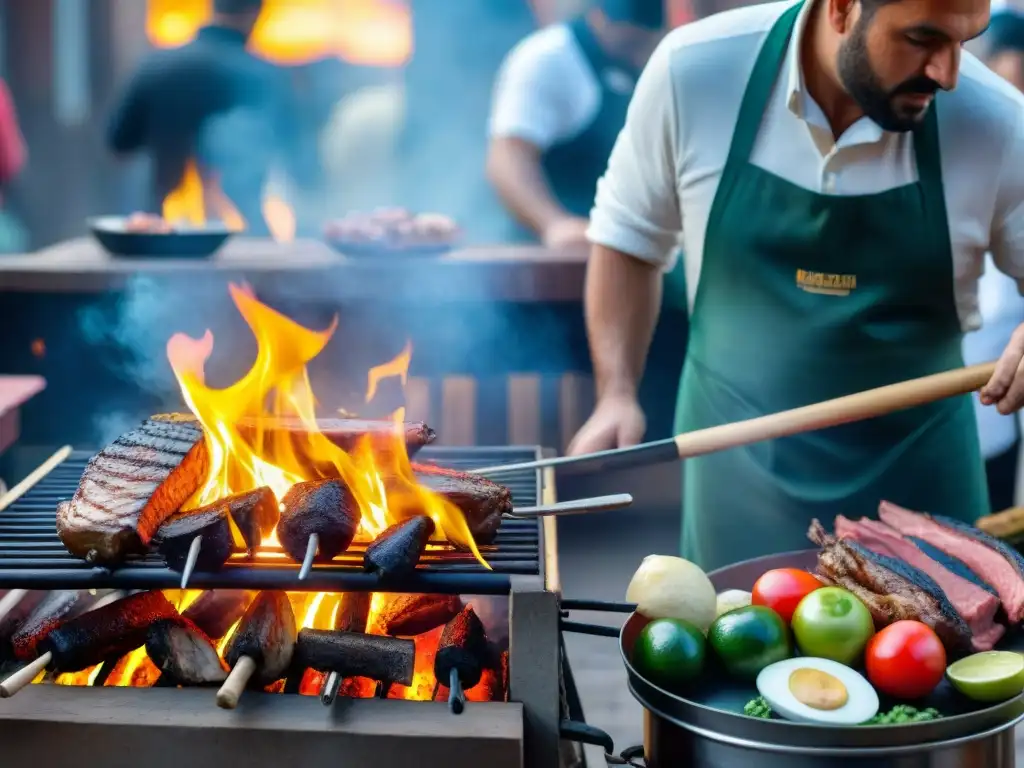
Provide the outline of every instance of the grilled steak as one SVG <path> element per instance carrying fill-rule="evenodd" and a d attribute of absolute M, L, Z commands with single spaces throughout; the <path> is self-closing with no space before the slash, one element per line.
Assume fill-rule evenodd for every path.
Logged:
<path fill-rule="evenodd" d="M 998 598 L 997 590 L 982 579 L 960 559 L 950 555 L 940 549 L 917 537 L 905 537 L 932 559 L 940 563 L 949 570 Z"/>
<path fill-rule="evenodd" d="M 878 521 L 866 519 L 855 522 L 840 516 L 835 520 L 835 534 L 841 538 L 854 540 L 873 552 L 900 560 L 923 572 L 933 579 L 971 630 L 973 648 L 977 651 L 992 650 L 1005 631 L 1004 627 L 993 621 L 999 606 L 999 600 L 988 592 L 950 571 L 927 555 L 887 525 Z"/>
<path fill-rule="evenodd" d="M 57 531 L 62 541 L 71 553 L 92 563 L 114 566 L 130 554 L 144 552 L 156 530 L 171 515 L 200 487 L 207 474 L 208 462 L 201 429 L 193 422 L 168 420 L 147 420 L 138 427 L 122 435 L 90 459 L 72 499 L 57 505 Z"/>
<path fill-rule="evenodd" d="M 878 510 L 881 520 L 904 535 L 919 538 L 964 562 L 967 566 L 995 588 L 1011 623 L 1019 623 L 1024 617 L 1024 558 L 1009 546 L 975 528 L 952 520 L 910 511 L 883 500 Z"/>
<path fill-rule="evenodd" d="M 936 633 L 949 653 L 968 653 L 972 646 L 970 629 L 948 600 L 940 587 L 925 573 L 896 559 L 872 552 L 854 541 L 836 538 L 827 534 L 818 521 L 814 520 L 808 533 L 809 539 L 822 548 L 818 558 L 817 572 L 827 580 L 850 591 L 863 601 L 871 612 L 877 626 L 885 626 L 900 620 L 918 620 L 930 626 Z"/>
<path fill-rule="evenodd" d="M 504 514 L 512 511 L 513 501 L 509 489 L 482 476 L 430 465 L 412 464 L 418 482 L 445 498 L 462 511 L 469 529 L 477 544 L 491 544 L 494 539 Z"/>

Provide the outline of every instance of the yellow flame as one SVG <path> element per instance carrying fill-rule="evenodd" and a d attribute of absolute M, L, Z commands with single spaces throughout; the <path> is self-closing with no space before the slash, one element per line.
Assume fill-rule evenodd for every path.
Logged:
<path fill-rule="evenodd" d="M 370 403 L 376 394 L 380 382 L 386 378 L 399 377 L 403 386 L 407 383 L 408 371 L 411 362 L 412 348 L 411 342 L 407 342 L 402 352 L 397 355 L 394 359 L 371 369 L 368 374 L 368 385 L 365 397 L 366 403 Z"/>
<path fill-rule="evenodd" d="M 408 457 L 403 426 L 399 423 L 385 434 L 359 438 L 351 452 L 344 451 L 320 431 L 315 412 L 316 401 L 305 366 L 325 349 L 337 325 L 337 317 L 324 332 L 307 329 L 258 301 L 248 287 L 230 284 L 230 296 L 257 340 L 256 361 L 242 378 L 222 390 L 206 386 L 204 366 L 213 350 L 214 336 L 208 331 L 200 340 L 178 333 L 167 342 L 167 354 L 188 406 L 202 425 L 211 465 L 205 483 L 186 504 L 187 510 L 266 485 L 280 500 L 296 482 L 340 477 L 358 504 L 361 518 L 360 535 L 364 540 L 411 516 L 426 514 L 434 520 L 439 537 L 469 549 L 486 568 L 463 514 L 453 503 L 417 483 Z M 301 423 L 301 432 L 273 428 L 282 420 Z"/>
<path fill-rule="evenodd" d="M 294 241 L 297 227 L 294 211 L 285 200 L 269 193 L 262 201 L 262 210 L 265 221 L 273 239 L 280 243 L 290 243 Z"/>
<path fill-rule="evenodd" d="M 198 227 L 206 223 L 203 183 L 195 162 L 191 160 L 187 163 L 183 177 L 178 187 L 171 191 L 165 198 L 162 211 L 164 220 L 172 224 L 179 224 L 183 223 Z"/>

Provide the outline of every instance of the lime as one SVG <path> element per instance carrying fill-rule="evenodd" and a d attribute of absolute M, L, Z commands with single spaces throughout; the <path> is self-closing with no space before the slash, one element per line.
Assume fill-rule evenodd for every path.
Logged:
<path fill-rule="evenodd" d="M 946 673 L 952 685 L 970 699 L 981 702 L 997 702 L 1012 698 L 1024 691 L 1024 656 L 1016 652 L 1002 651 L 989 651 L 974 654 L 957 661 L 948 667 Z"/>
<path fill-rule="evenodd" d="M 694 625 L 684 620 L 666 618 L 650 622 L 640 633 L 633 648 L 632 661 L 636 671 L 652 683 L 668 690 L 678 690 L 700 675 L 704 665 L 706 642 L 703 633 Z"/>
<path fill-rule="evenodd" d="M 728 673 L 736 677 L 754 680 L 760 671 L 771 664 L 791 657 L 791 644 L 788 629 L 780 616 L 772 609 L 762 606 L 749 606 L 736 609 L 722 615 L 711 625 L 708 635 L 709 642 Z"/>

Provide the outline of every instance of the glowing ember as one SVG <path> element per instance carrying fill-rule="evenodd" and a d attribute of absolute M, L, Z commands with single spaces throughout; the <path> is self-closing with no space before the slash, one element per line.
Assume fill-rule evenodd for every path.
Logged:
<path fill-rule="evenodd" d="M 326 331 L 308 330 L 258 301 L 247 287 L 229 285 L 231 298 L 256 337 L 258 354 L 252 367 L 240 380 L 223 389 L 213 389 L 205 385 L 204 365 L 213 351 L 214 338 L 209 331 L 199 340 L 177 333 L 167 343 L 167 354 L 189 408 L 202 425 L 211 463 L 207 480 L 184 507 L 190 509 L 266 485 L 280 500 L 295 482 L 328 478 L 342 478 L 358 503 L 361 514 L 359 540 L 368 541 L 390 525 L 423 513 L 435 521 L 439 537 L 470 550 L 486 568 L 462 513 L 454 504 L 417 483 L 408 457 L 401 410 L 395 414 L 396 423 L 382 448 L 380 439 L 361 438 L 350 454 L 337 446 L 320 431 L 306 365 L 324 350 L 336 327 L 337 317 Z M 299 434 L 269 428 L 280 419 L 299 420 L 305 430 Z M 404 363 L 389 363 L 389 374 L 405 377 L 410 355 L 403 353 Z M 238 426 L 244 418 L 256 428 L 241 433 Z M 371 383 L 383 377 L 371 375 Z"/>

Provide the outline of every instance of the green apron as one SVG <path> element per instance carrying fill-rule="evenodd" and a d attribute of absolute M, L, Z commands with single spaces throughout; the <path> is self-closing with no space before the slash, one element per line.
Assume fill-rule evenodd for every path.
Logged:
<path fill-rule="evenodd" d="M 729 153 L 709 217 L 700 279 L 691 322 L 691 336 L 677 404 L 676 431 L 682 433 L 767 414 L 961 366 L 961 329 L 954 302 L 952 260 L 941 175 L 935 104 L 913 136 L 919 182 L 875 194 L 846 197 L 822 195 L 796 186 L 753 165 L 749 159 L 799 12 L 799 5 L 786 11 L 767 36 L 747 85 Z M 760 555 L 809 548 L 806 532 L 813 517 L 831 529 L 835 516 L 875 516 L 881 499 L 971 522 L 989 512 L 972 402 L 966 395 L 882 417 L 686 460 L 684 467 L 683 556 L 710 570 Z"/>

